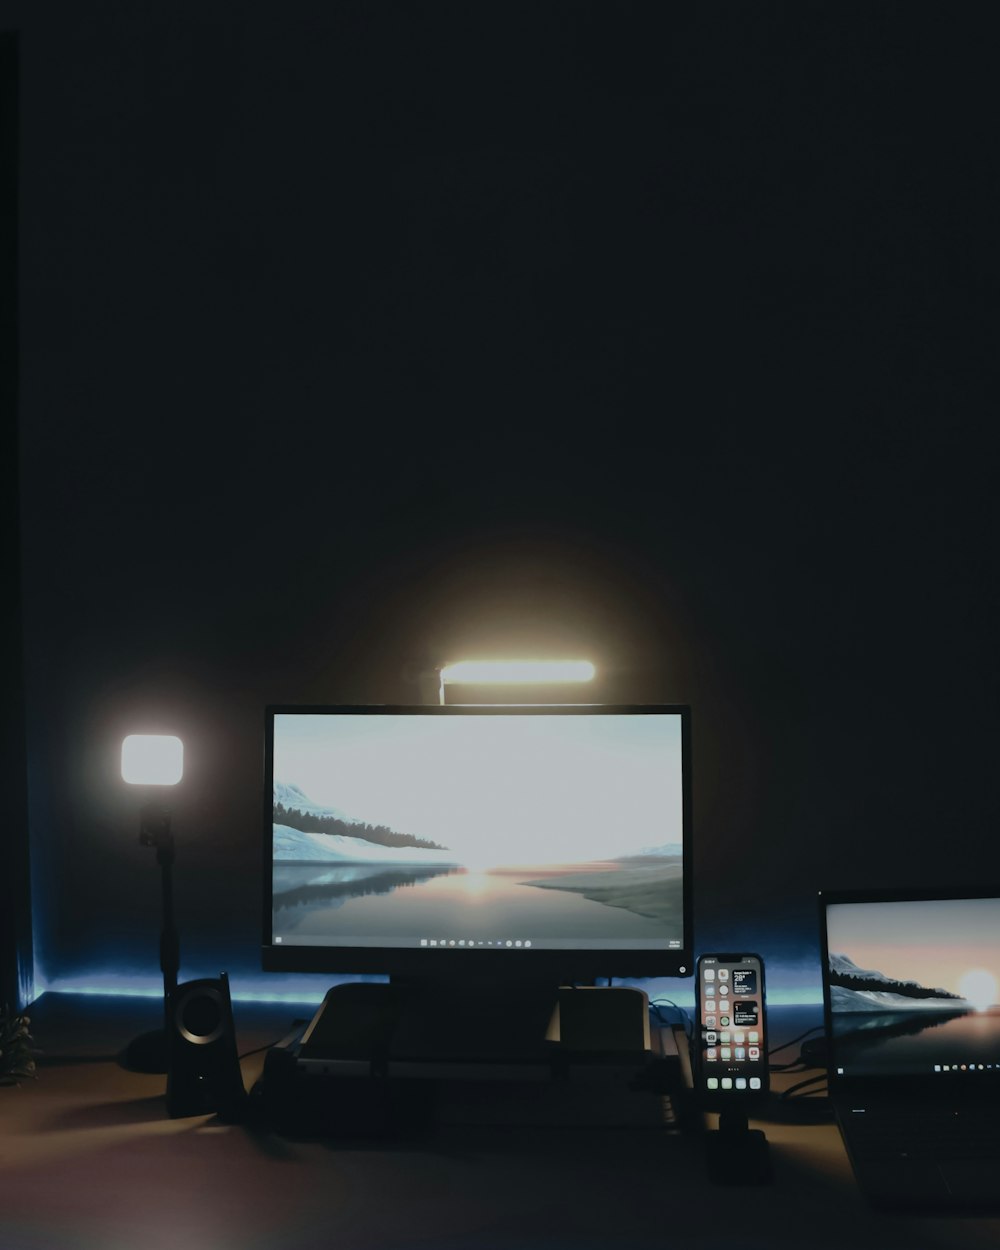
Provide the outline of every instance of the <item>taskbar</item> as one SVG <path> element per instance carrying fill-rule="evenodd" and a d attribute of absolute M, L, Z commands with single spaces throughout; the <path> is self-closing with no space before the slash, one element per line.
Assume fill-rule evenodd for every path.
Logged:
<path fill-rule="evenodd" d="M 377 938 L 355 937 L 337 934 L 326 937 L 274 934 L 272 941 L 275 946 L 385 949 L 512 950 L 644 951 L 655 952 L 682 950 L 682 940 L 673 938 L 656 939 L 601 939 L 570 937 L 556 939 L 519 937 L 484 939 L 473 938 L 393 937 L 386 936 Z"/>

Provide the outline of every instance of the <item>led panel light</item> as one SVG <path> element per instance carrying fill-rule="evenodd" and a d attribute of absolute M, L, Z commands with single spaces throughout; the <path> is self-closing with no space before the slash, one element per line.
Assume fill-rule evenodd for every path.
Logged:
<path fill-rule="evenodd" d="M 181 780 L 183 773 L 183 744 L 178 737 L 171 735 L 129 735 L 122 742 L 121 777 L 129 784 L 148 785 L 175 785 Z"/>
<path fill-rule="evenodd" d="M 472 684 L 515 683 L 519 684 L 584 682 L 592 680 L 595 674 L 594 665 L 588 661 L 474 661 L 470 660 L 445 665 L 441 671 L 442 682 L 449 684 L 463 683 Z"/>

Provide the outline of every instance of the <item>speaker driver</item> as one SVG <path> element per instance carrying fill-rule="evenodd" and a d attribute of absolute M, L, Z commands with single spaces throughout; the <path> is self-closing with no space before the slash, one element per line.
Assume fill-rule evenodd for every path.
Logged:
<path fill-rule="evenodd" d="M 184 1039 L 193 1045 L 208 1045 L 222 1036 L 225 1028 L 225 1017 L 222 997 L 218 990 L 209 984 L 197 983 L 178 999 L 174 1014 L 175 1024 Z"/>

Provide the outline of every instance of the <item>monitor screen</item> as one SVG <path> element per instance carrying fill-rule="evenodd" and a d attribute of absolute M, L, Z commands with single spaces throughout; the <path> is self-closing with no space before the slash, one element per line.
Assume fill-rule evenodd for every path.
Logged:
<path fill-rule="evenodd" d="M 266 714 L 263 962 L 266 969 L 391 975 L 478 973 L 567 978 L 687 975 L 690 969 L 690 710 L 677 706 L 469 706 L 441 707 L 273 707 Z"/>
<path fill-rule="evenodd" d="M 1000 898 L 984 892 L 954 896 L 907 895 L 821 895 L 821 931 L 825 969 L 824 984 L 832 1077 L 839 1078 L 959 1076 L 965 1081 L 995 1079 L 1000 1072 Z"/>

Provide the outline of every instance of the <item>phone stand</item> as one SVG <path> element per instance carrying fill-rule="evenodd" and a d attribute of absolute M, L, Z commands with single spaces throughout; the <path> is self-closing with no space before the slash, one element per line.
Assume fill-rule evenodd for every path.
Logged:
<path fill-rule="evenodd" d="M 706 1132 L 706 1162 L 710 1181 L 722 1185 L 763 1185 L 771 1183 L 772 1177 L 768 1141 L 763 1131 L 749 1129 L 746 1113 L 736 1109 L 726 1109 L 719 1114 L 719 1129 Z"/>

